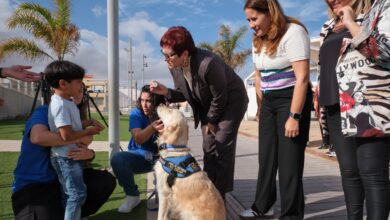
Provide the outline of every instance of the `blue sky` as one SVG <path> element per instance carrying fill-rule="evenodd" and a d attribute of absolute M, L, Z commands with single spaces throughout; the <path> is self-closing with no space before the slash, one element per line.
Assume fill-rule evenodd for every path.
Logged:
<path fill-rule="evenodd" d="M 148 66 L 145 70 L 145 84 L 150 80 L 155 79 L 172 87 L 170 75 L 160 53 L 159 39 L 169 26 L 181 25 L 187 27 L 191 32 L 197 44 L 204 41 L 213 43 L 217 38 L 219 26 L 227 23 L 234 30 L 247 24 L 243 11 L 244 0 L 119 0 L 120 61 L 120 77 L 122 87 L 127 85 L 127 66 L 128 56 L 124 48 L 129 47 L 128 42 L 130 36 L 133 41 L 133 60 L 134 78 L 141 84 L 142 55 L 147 56 Z M 93 74 L 96 79 L 107 79 L 107 16 L 106 9 L 108 0 L 72 0 L 72 22 L 79 27 L 81 35 L 80 47 L 76 56 L 70 56 L 66 58 L 79 64 L 86 68 L 89 73 Z M 323 0 L 279 0 L 287 15 L 295 17 L 302 21 L 307 27 L 312 38 L 318 36 L 321 25 L 327 18 L 327 10 Z M 20 2 L 35 2 L 49 8 L 53 7 L 53 0 L 0 0 L 0 41 L 13 36 L 29 37 L 25 32 L 18 30 L 8 30 L 5 25 L 7 19 Z M 32 63 L 24 60 L 17 56 L 13 56 L 0 63 L 0 65 L 27 64 L 33 65 L 35 71 L 41 71 L 51 60 L 43 60 Z M 247 60 L 247 65 L 237 72 L 244 79 L 252 70 L 251 58 Z M 241 48 L 250 48 L 252 31 L 248 30 L 246 37 L 241 43 Z"/>

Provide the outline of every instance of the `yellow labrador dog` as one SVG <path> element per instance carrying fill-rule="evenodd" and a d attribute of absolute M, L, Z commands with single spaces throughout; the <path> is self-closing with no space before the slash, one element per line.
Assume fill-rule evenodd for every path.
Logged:
<path fill-rule="evenodd" d="M 187 146 L 188 142 L 188 127 L 186 118 L 179 110 L 166 107 L 162 105 L 158 107 L 157 112 L 164 125 L 164 129 L 157 140 L 160 150 L 160 160 L 156 162 L 155 169 L 157 181 L 157 188 L 159 200 L 158 220 L 176 219 L 185 220 L 225 220 L 226 218 L 224 203 L 218 191 L 208 177 L 206 173 L 201 170 L 197 162 L 190 154 L 190 150 Z"/>

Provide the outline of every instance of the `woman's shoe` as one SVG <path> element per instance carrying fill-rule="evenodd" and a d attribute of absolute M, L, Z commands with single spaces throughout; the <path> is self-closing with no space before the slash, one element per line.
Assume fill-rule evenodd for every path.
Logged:
<path fill-rule="evenodd" d="M 255 219 L 270 219 L 274 218 L 273 211 L 274 210 L 271 210 L 264 214 L 258 213 L 250 208 L 242 211 L 241 211 L 239 215 L 240 219 L 244 220 Z"/>
<path fill-rule="evenodd" d="M 242 220 L 249 219 L 255 219 L 260 216 L 259 215 L 259 214 L 255 211 L 250 208 L 242 211 L 241 211 L 239 215 L 240 219 L 244 219 Z"/>

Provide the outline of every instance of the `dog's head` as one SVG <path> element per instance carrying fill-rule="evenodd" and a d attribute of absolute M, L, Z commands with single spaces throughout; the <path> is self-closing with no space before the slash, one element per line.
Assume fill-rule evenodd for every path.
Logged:
<path fill-rule="evenodd" d="M 157 142 L 159 145 L 163 143 L 169 144 L 180 145 L 187 145 L 188 139 L 188 126 L 187 121 L 185 117 L 182 112 L 177 109 L 170 108 L 164 105 L 160 105 L 157 109 L 157 113 L 159 117 L 162 121 L 164 125 L 164 130 L 159 136 Z"/>

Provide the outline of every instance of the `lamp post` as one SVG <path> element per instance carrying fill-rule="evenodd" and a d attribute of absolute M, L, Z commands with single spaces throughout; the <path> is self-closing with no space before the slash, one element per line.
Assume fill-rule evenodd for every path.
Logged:
<path fill-rule="evenodd" d="M 143 53 L 143 58 L 142 73 L 142 86 L 146 85 L 144 83 L 144 79 L 145 67 L 148 67 L 148 65 L 145 60 L 146 60 L 147 56 L 146 57 Z"/>
<path fill-rule="evenodd" d="M 133 98 L 132 94 L 133 94 L 132 88 L 133 90 L 132 75 L 134 72 L 132 69 L 132 40 L 133 39 L 129 38 L 129 48 L 125 48 L 125 51 L 128 52 L 128 101 L 130 98 L 130 102 L 128 102 L 128 106 L 129 110 L 130 111 L 132 107 L 132 102 Z"/>

